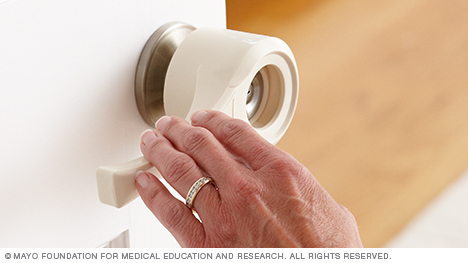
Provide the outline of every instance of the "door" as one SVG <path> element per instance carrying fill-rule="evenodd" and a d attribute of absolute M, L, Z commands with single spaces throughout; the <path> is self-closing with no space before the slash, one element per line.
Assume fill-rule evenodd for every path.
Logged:
<path fill-rule="evenodd" d="M 174 21 L 182 21 L 197 27 L 225 27 L 225 10 L 224 1 L 214 0 L 194 1 L 170 0 L 126 1 L 106 0 L 67 1 L 53 0 L 0 0 L 0 209 L 0 247 L 99 247 L 128 230 L 131 247 L 178 246 L 175 241 L 138 199 L 122 209 L 118 209 L 99 203 L 94 170 L 99 166 L 122 163 L 140 156 L 139 137 L 141 132 L 149 127 L 139 115 L 134 96 L 134 81 L 136 66 L 141 50 L 152 33 L 163 24 Z"/>

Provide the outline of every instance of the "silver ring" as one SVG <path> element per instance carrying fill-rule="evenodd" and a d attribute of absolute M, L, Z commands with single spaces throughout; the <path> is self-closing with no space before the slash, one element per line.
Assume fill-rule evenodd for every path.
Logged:
<path fill-rule="evenodd" d="M 215 184 L 212 178 L 210 177 L 203 177 L 199 179 L 191 186 L 191 187 L 187 195 L 186 200 L 186 205 L 188 208 L 193 210 L 193 203 L 195 198 L 202 187 L 209 183 Z"/>

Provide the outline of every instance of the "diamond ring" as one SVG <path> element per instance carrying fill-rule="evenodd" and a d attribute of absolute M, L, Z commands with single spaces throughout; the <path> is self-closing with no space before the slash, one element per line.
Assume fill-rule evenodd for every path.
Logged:
<path fill-rule="evenodd" d="M 195 198 L 202 187 L 209 183 L 215 184 L 212 178 L 210 177 L 203 177 L 199 179 L 192 185 L 192 186 L 189 191 L 186 198 L 186 205 L 188 208 L 193 210 L 193 203 Z"/>

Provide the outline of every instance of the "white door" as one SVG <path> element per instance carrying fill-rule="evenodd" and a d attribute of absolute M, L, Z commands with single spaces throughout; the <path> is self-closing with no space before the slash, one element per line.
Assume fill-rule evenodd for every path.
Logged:
<path fill-rule="evenodd" d="M 148 127 L 139 115 L 134 98 L 134 79 L 137 62 L 142 48 L 150 36 L 158 27 L 169 22 L 180 21 L 199 27 L 225 27 L 225 3 L 220 0 L 187 1 L 177 0 L 118 1 L 114 0 L 41 0 L 0 0 L 0 229 L 0 247 L 99 247 L 128 229 L 130 238 L 130 246 L 177 246 L 176 242 L 143 205 L 140 198 L 120 210 L 100 203 L 98 198 L 95 175 L 95 170 L 98 166 L 122 163 L 140 156 L 139 134 Z"/>

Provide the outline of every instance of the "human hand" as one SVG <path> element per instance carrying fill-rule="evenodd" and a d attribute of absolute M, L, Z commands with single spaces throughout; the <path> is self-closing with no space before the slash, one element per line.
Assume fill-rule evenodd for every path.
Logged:
<path fill-rule="evenodd" d="M 136 187 L 143 201 L 159 220 L 173 235 L 182 247 L 362 247 L 355 219 L 347 209 L 336 203 L 305 167 L 291 156 L 263 139 L 249 124 L 241 120 L 233 119 L 220 112 L 214 111 L 198 111 L 192 117 L 192 125 L 177 117 L 163 117 L 157 123 L 156 131 L 147 131 L 142 134 L 141 149 L 146 159 L 152 163 L 172 187 L 185 198 L 191 186 L 200 178 L 207 176 L 212 177 L 217 187 L 211 184 L 203 185 L 192 205 L 200 217 L 201 223 L 186 205 L 171 195 L 161 182 L 154 176 L 147 172 L 138 172 L 136 176 Z"/>

